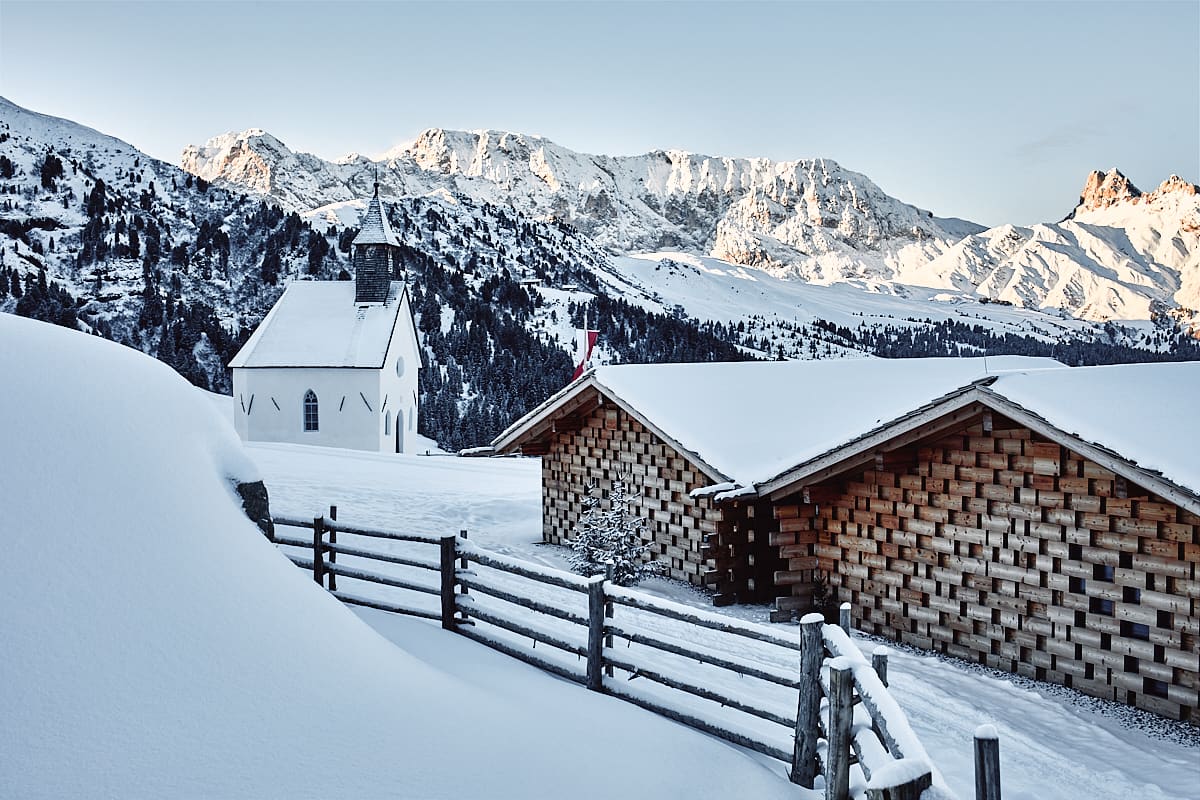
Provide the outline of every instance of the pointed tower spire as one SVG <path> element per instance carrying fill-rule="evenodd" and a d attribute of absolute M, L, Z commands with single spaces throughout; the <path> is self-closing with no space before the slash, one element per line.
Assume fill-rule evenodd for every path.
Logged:
<path fill-rule="evenodd" d="M 392 229 L 379 198 L 379 185 L 377 180 L 374 185 L 374 194 L 361 221 L 361 228 L 353 243 L 353 262 L 355 270 L 356 291 L 355 303 L 373 303 L 386 301 L 393 276 L 393 264 L 398 265 L 399 242 Z"/>

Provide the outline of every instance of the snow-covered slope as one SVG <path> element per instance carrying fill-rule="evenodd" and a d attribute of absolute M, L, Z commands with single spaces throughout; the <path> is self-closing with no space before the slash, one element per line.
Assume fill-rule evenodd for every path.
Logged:
<path fill-rule="evenodd" d="M 67 295 L 54 299 L 54 309 L 37 306 L 44 298 L 26 297 L 24 310 L 0 285 L 0 310 L 61 322 L 60 305 L 91 330 L 145 352 L 156 353 L 194 381 L 219 390 L 229 388 L 223 364 L 233 355 L 241 328 L 255 325 L 281 292 L 276 282 L 298 272 L 329 278 L 342 269 L 338 251 L 322 236 L 313 237 L 300 220 L 251 200 L 242 192 L 213 188 L 175 166 L 151 158 L 129 144 L 72 121 L 40 114 L 0 98 L 0 267 L 36 277 L 45 269 L 44 283 L 56 283 Z"/>
<path fill-rule="evenodd" d="M 13 376 L 12 391 L 0 392 L 0 416 L 9 421 L 0 470 L 5 499 L 5 554 L 12 568 L 0 584 L 0 642 L 0 797 L 519 798 L 547 796 L 656 798 L 719 795 L 796 798 L 781 768 L 626 705 L 497 658 L 487 686 L 466 681 L 385 641 L 286 560 L 242 513 L 230 480 L 255 475 L 232 430 L 205 398 L 165 366 L 127 348 L 50 325 L 0 314 L 0 375 Z"/>

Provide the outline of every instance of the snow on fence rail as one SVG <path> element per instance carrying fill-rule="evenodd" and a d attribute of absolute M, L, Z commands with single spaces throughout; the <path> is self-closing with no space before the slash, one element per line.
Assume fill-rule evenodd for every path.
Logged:
<path fill-rule="evenodd" d="M 887 648 L 877 648 L 869 662 L 850 638 L 848 606 L 843 606 L 840 625 L 829 625 L 815 613 L 801 620 L 799 639 L 786 636 L 774 629 L 653 597 L 612 583 L 603 575 L 589 579 L 481 549 L 461 535 L 427 536 L 338 524 L 333 506 L 330 515 L 309 520 L 274 518 L 275 526 L 311 530 L 311 537 L 273 536 L 276 544 L 312 551 L 311 559 L 290 551 L 287 556 L 342 602 L 441 621 L 442 627 L 559 676 L 786 763 L 791 781 L 812 789 L 822 775 L 826 800 L 917 800 L 927 788 L 935 787 L 926 797 L 953 798 L 887 687 Z M 994 730 L 976 732 L 976 800 L 999 800 L 999 763 Z M 336 589 L 336 577 L 439 598 L 437 610 Z M 338 535 L 438 547 L 437 559 L 383 552 L 338 542 Z M 419 571 L 401 576 L 337 563 L 338 554 Z M 635 687 L 635 678 L 645 679 L 651 686 Z M 625 648 L 614 648 L 614 639 L 624 640 Z M 624 609 L 618 623 L 615 607 Z M 538 643 L 553 648 L 538 652 Z"/>

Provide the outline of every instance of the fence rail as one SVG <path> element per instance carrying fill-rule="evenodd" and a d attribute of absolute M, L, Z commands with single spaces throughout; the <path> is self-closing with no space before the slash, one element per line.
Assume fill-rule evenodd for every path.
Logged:
<path fill-rule="evenodd" d="M 789 779 L 811 789 L 823 775 L 826 800 L 850 800 L 850 768 L 857 764 L 866 786 L 852 797 L 868 800 L 917 800 L 924 789 L 942 780 L 887 686 L 887 649 L 878 648 L 869 661 L 850 638 L 848 604 L 844 605 L 839 625 L 826 624 L 819 614 L 803 618 L 798 639 L 770 628 L 667 601 L 614 585 L 605 576 L 587 578 L 482 550 L 462 534 L 438 537 L 343 525 L 332 506 L 330 516 L 306 520 L 277 517 L 275 526 L 312 530 L 312 537 L 274 536 L 276 544 L 310 550 L 311 558 L 290 551 L 287 556 L 342 602 L 440 621 L 443 627 L 546 671 L 789 764 Z M 998 748 L 994 729 L 984 725 L 976 735 L 976 800 L 1000 800 Z M 336 589 L 337 577 L 441 598 L 437 611 Z M 437 547 L 437 560 L 380 551 L 337 541 L 338 534 Z M 763 692 L 756 698 L 722 687 L 724 675 L 795 693 L 796 713 L 783 710 Z M 338 554 L 440 575 L 437 585 L 335 562 Z M 757 648 L 766 660 L 743 657 L 745 647 Z M 661 688 L 634 688 L 635 677 Z M 793 665 L 796 671 L 786 672 L 766 661 Z M 614 649 L 614 637 L 625 641 L 624 649 Z M 534 648 L 519 645 L 519 639 L 533 640 Z M 708 670 L 697 677 L 693 662 Z M 621 623 L 615 620 L 617 607 L 624 609 Z M 698 643 L 708 636 L 716 645 Z M 543 654 L 536 645 L 551 647 Z M 943 796 L 954 797 L 943 785 Z"/>

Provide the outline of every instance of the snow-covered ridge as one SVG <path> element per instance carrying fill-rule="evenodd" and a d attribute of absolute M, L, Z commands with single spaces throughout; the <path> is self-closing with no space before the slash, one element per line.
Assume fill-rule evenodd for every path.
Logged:
<path fill-rule="evenodd" d="M 540 137 L 494 130 L 462 131 L 427 129 L 413 143 L 392 149 L 380 163 L 355 155 L 334 163 L 290 151 L 274 137 L 256 130 L 216 137 L 201 147 L 189 146 L 182 155 L 184 168 L 211 181 L 226 181 L 269 194 L 298 212 L 361 196 L 378 174 L 385 194 L 421 196 L 441 187 L 482 201 L 508 205 L 537 217 L 565 219 L 613 253 L 674 249 L 712 255 L 739 263 L 796 271 L 808 279 L 838 279 L 845 261 L 870 261 L 870 273 L 883 273 L 887 258 L 922 258 L 928 248 L 935 252 L 982 226 L 956 219 L 941 219 L 889 196 L 866 177 L 825 158 L 780 162 L 759 158 L 723 158 L 669 149 L 626 158 L 578 153 Z M 900 250 L 916 245 L 914 255 L 901 257 Z"/>

